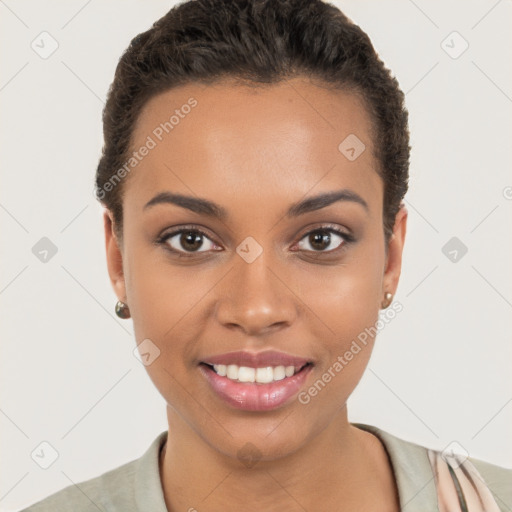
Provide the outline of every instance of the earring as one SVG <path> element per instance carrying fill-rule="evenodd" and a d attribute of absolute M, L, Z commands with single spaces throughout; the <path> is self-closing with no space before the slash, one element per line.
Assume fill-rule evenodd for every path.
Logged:
<path fill-rule="evenodd" d="M 128 305 L 121 301 L 118 301 L 115 306 L 115 312 L 117 316 L 123 319 L 131 318 L 130 317 L 130 312 L 128 306 Z"/>
<path fill-rule="evenodd" d="M 381 304 L 381 309 L 386 309 L 391 303 L 393 296 L 393 294 L 389 292 L 386 292 L 384 301 Z"/>

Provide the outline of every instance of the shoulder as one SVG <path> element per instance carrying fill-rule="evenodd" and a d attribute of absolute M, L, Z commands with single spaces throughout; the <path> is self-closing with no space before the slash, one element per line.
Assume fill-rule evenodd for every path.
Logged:
<path fill-rule="evenodd" d="M 440 501 L 448 501 L 451 495 L 458 494 L 461 502 L 467 504 L 471 510 L 493 512 L 508 511 L 512 510 L 512 470 L 463 454 L 426 448 L 436 482 Z"/>
<path fill-rule="evenodd" d="M 512 510 L 512 468 L 506 468 L 488 462 L 470 457 L 467 460 L 476 470 L 492 493 L 495 500 L 501 510 L 507 511 Z"/>
<path fill-rule="evenodd" d="M 141 508 L 152 510 L 156 512 L 165 511 L 165 506 L 159 473 L 158 456 L 161 448 L 167 437 L 168 432 L 164 431 L 159 434 L 142 456 L 90 479 L 69 485 L 45 498 L 18 512 L 95 512 L 107 510 L 111 512 L 135 512 Z"/>
<path fill-rule="evenodd" d="M 357 427 L 375 434 L 383 443 L 390 458 L 401 495 L 405 502 L 414 501 L 423 505 L 439 500 L 444 501 L 452 499 L 460 492 L 468 499 L 483 503 L 487 511 L 503 511 L 510 512 L 512 508 L 512 469 L 499 466 L 476 458 L 434 449 L 403 439 L 372 425 L 352 423 Z"/>
<path fill-rule="evenodd" d="M 70 485 L 20 511 L 21 512 L 85 512 L 103 510 L 116 510 L 120 507 L 124 507 L 123 510 L 130 510 L 130 503 L 133 503 L 133 483 L 137 459 L 90 479 Z"/>

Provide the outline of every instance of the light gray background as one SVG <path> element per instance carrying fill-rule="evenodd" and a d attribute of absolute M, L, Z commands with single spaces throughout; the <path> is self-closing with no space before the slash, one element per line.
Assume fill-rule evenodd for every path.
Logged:
<path fill-rule="evenodd" d="M 93 196 L 93 180 L 102 142 L 101 109 L 118 60 L 131 39 L 167 12 L 173 2 L 138 0 L 83 1 L 0 0 L 1 73 L 0 77 L 2 180 L 0 191 L 1 252 L 0 303 L 2 315 L 0 428 L 2 433 L 0 509 L 14 511 L 63 487 L 97 475 L 141 455 L 158 433 L 166 429 L 165 404 L 132 352 L 135 346 L 131 321 L 120 321 L 114 314 L 115 299 L 106 270 L 101 208 Z M 511 1 L 346 0 L 334 2 L 369 34 L 380 55 L 396 75 L 406 95 L 412 135 L 411 184 L 407 199 L 409 220 L 402 275 L 396 298 L 405 308 L 380 334 L 367 372 L 349 402 L 350 420 L 374 424 L 400 437 L 441 450 L 455 440 L 472 456 L 512 468 L 512 379 L 511 375 L 512 249 L 512 207 L 511 142 L 512 138 Z M 45 440 L 58 450 L 59 458 L 45 471 L 29 455 Z M 49 32 L 60 47 L 45 60 L 30 47 L 43 30 Z M 31 251 L 42 237 L 47 237 L 57 246 L 58 252 L 44 264 Z M 450 261 L 441 248 L 455 236 L 469 249 L 457 262 Z M 459 58 L 453 58 L 463 42 L 451 33 L 456 30 L 470 46 Z"/>

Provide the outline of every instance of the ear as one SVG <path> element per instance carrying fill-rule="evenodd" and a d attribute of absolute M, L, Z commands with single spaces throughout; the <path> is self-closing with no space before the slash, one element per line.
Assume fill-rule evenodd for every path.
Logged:
<path fill-rule="evenodd" d="M 108 271 L 113 289 L 119 300 L 126 302 L 126 291 L 123 267 L 123 260 L 121 248 L 119 246 L 119 242 L 114 232 L 114 222 L 111 212 L 107 209 L 105 209 L 103 214 L 105 234 L 106 254 Z"/>
<path fill-rule="evenodd" d="M 397 288 L 401 271 L 402 261 L 402 256 L 406 233 L 406 229 L 408 213 L 404 203 L 402 202 L 399 210 L 396 215 L 393 233 L 388 244 L 388 253 L 386 258 L 385 271 L 383 279 L 383 294 L 390 291 L 394 296 Z"/>

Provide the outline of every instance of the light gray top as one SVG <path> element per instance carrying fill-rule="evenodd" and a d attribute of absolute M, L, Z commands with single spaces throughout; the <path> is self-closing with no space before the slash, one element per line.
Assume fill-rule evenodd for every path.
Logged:
<path fill-rule="evenodd" d="M 96 477 L 67 487 L 24 509 L 20 512 L 140 512 L 167 512 L 159 472 L 159 454 L 168 434 L 168 430 L 159 434 L 142 456 Z M 389 456 L 397 484 L 401 512 L 439 512 L 435 475 L 428 457 L 428 448 L 396 437 L 374 426 L 358 423 L 351 423 L 356 427 L 371 432 L 381 440 Z M 485 482 L 501 512 L 512 512 L 512 470 L 491 464 L 477 459 L 468 458 Z M 477 510 L 469 507 L 467 511 Z"/>

